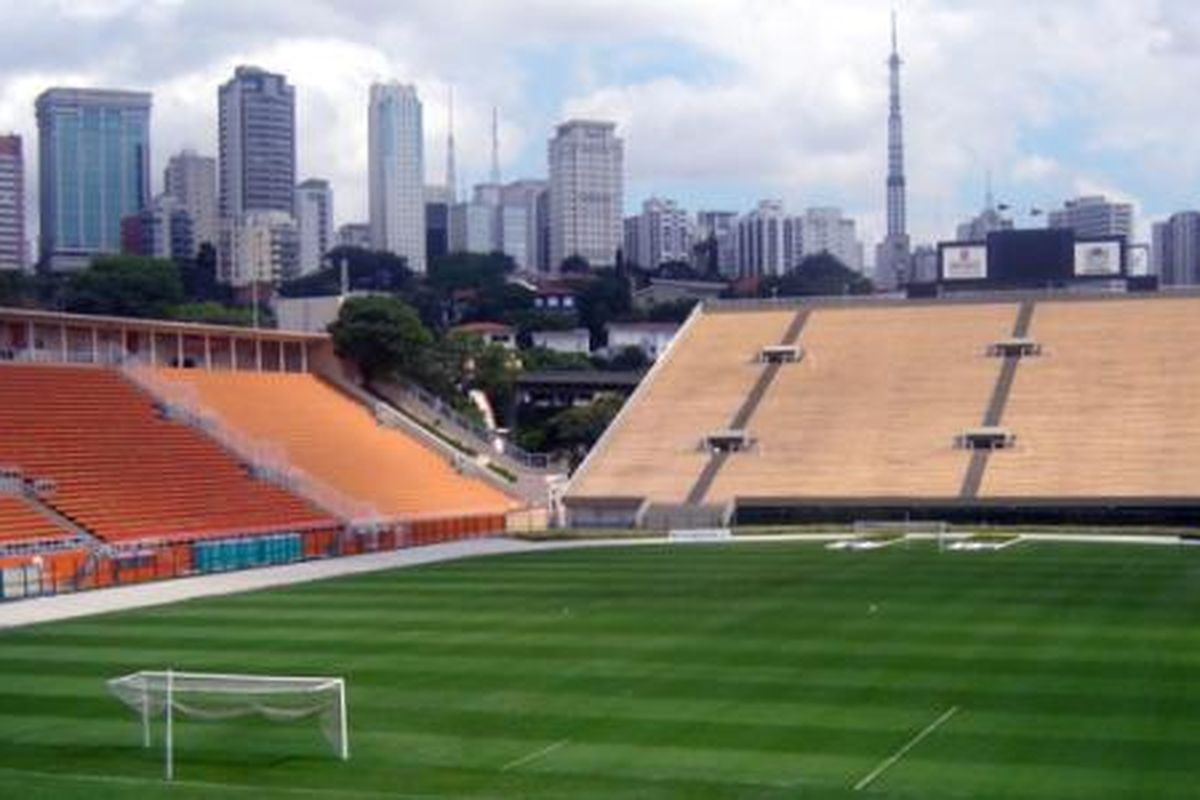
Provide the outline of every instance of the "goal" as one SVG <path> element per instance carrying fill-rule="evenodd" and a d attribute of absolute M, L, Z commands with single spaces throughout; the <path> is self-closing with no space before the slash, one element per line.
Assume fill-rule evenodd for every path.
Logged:
<path fill-rule="evenodd" d="M 109 691 L 129 708 L 140 715 L 143 747 L 151 747 L 151 722 L 161 715 L 164 727 L 164 774 L 167 781 L 174 777 L 174 742 L 173 729 L 175 717 L 203 720 L 225 720 L 256 715 L 277 722 L 290 722 L 317 717 L 323 734 L 336 756 L 343 760 L 349 759 L 349 747 L 344 679 L 332 677 L 309 677 L 181 672 L 168 670 L 135 672 L 107 681 Z"/>
<path fill-rule="evenodd" d="M 943 546 L 950 527 L 946 521 L 927 520 L 856 520 L 853 526 L 854 536 L 864 539 L 906 539 L 913 538 L 936 539 L 940 550 Z"/>

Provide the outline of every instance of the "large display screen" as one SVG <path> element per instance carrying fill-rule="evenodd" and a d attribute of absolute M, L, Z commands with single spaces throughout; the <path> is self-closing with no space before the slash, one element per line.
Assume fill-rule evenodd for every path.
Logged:
<path fill-rule="evenodd" d="M 1093 241 L 1077 241 L 1074 246 L 1074 276 L 1079 277 L 1116 276 L 1122 275 L 1122 242 L 1118 239 Z"/>
<path fill-rule="evenodd" d="M 949 244 L 940 248 L 941 262 L 940 267 L 942 280 L 982 280 L 988 278 L 988 254 L 986 244 Z"/>
<path fill-rule="evenodd" d="M 1047 229 L 1030 229 L 994 232 L 988 235 L 988 247 L 991 264 L 990 278 L 1009 285 L 1023 285 L 1036 286 L 1052 281 L 1064 280 L 1073 277 L 1074 235 L 1070 229 L 1051 228 Z"/>

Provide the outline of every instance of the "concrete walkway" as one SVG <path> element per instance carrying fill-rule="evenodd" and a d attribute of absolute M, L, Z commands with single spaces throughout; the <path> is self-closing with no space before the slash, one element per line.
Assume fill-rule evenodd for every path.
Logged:
<path fill-rule="evenodd" d="M 251 591 L 344 576 L 430 564 L 473 557 L 582 548 L 623 547 L 668 544 L 667 537 L 653 537 L 533 542 L 503 538 L 468 540 L 386 552 L 307 562 L 298 564 L 176 579 L 108 588 L 0 604 L 0 630 L 100 614 L 175 603 L 186 600 Z M 1144 535 L 1025 533 L 1020 536 L 1027 541 L 1153 545 L 1180 545 L 1177 537 Z M 719 544 L 800 542 L 813 544 L 856 537 L 846 534 L 804 534 L 743 535 Z M 677 543 L 682 547 L 712 546 L 702 543 Z M 912 537 L 934 539 L 936 535 Z"/>
<path fill-rule="evenodd" d="M 344 576 L 434 563 L 471 557 L 523 552 L 544 549 L 543 545 L 510 539 L 477 539 L 371 554 L 306 562 L 296 564 L 114 587 L 11 602 L 0 605 L 0 630 L 39 623 L 166 604 L 197 598 L 236 593 Z"/>

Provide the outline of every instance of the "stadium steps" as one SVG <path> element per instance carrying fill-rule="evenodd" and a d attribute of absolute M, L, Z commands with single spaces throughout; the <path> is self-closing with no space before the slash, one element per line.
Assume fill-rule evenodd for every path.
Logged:
<path fill-rule="evenodd" d="M 1005 407 L 1008 401 L 1022 357 L 1015 355 L 1007 355 L 1004 359 L 983 418 L 982 427 L 999 427 L 1003 419 Z M 972 499 L 977 497 L 991 455 L 991 449 L 977 449 L 972 452 L 959 494 L 961 499 Z M 1036 305 L 1034 300 L 1026 300 L 1020 304 L 1012 332 L 1012 338 L 1024 338 L 1028 336 Z"/>
<path fill-rule="evenodd" d="M 761 375 L 728 425 L 728 430 L 739 431 L 747 430 L 764 397 L 784 365 L 779 363 L 763 364 Z M 689 491 L 687 498 L 687 504 L 699 506 L 704 499 L 731 454 L 725 452 L 712 453 L 710 459 Z M 799 339 L 811 310 L 805 308 L 798 311 L 778 344 L 782 346 L 795 345 Z"/>

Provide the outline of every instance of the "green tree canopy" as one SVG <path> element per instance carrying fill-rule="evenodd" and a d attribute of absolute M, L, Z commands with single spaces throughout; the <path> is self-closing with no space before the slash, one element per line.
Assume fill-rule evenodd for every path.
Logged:
<path fill-rule="evenodd" d="M 398 375 L 420 382 L 429 375 L 434 339 L 411 306 L 395 297 L 378 295 L 352 298 L 342 305 L 338 318 L 330 327 L 336 352 L 357 364 L 365 379 L 372 380 Z"/>
<path fill-rule="evenodd" d="M 793 271 L 779 278 L 769 278 L 762 281 L 759 288 L 759 296 L 771 296 L 858 295 L 871 293 L 874 288 L 871 281 L 845 265 L 833 255 L 824 252 L 806 257 Z"/>
<path fill-rule="evenodd" d="M 75 274 L 68 279 L 64 300 L 65 309 L 72 312 L 137 317 L 165 317 L 169 308 L 182 302 L 184 298 L 183 286 L 177 265 L 168 260 L 131 256 L 98 257 L 89 268 Z"/>
<path fill-rule="evenodd" d="M 349 288 L 353 291 L 391 292 L 406 295 L 416 291 L 416 280 L 404 257 L 388 252 L 367 250 L 354 247 L 336 247 L 325 256 L 330 266 L 305 276 L 283 283 L 279 290 L 282 297 L 303 297 L 335 295 L 341 292 L 341 266 L 344 260 L 347 267 Z"/>

